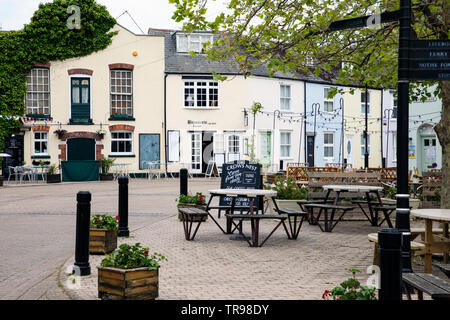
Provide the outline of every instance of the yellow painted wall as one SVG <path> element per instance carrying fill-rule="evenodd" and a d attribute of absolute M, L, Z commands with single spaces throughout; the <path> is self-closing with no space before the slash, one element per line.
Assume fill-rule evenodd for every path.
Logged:
<path fill-rule="evenodd" d="M 112 44 L 105 50 L 83 57 L 61 61 L 51 62 L 50 73 L 51 107 L 51 116 L 54 120 L 53 123 L 47 123 L 50 127 L 48 147 L 50 158 L 51 163 L 60 163 L 58 158 L 59 152 L 58 146 L 61 142 L 54 131 L 60 128 L 69 132 L 84 131 L 95 132 L 101 128 L 107 132 L 101 142 L 105 146 L 102 153 L 106 158 L 110 153 L 110 133 L 108 129 L 108 125 L 119 124 L 135 126 L 133 137 L 133 152 L 136 157 L 116 158 L 116 163 L 130 163 L 129 171 L 138 172 L 139 154 L 139 133 L 160 133 L 160 147 L 161 161 L 164 161 L 164 133 L 163 129 L 164 81 L 164 36 L 139 36 L 132 33 L 117 24 L 113 29 L 120 32 L 113 39 Z M 136 121 L 110 121 L 110 72 L 108 64 L 123 63 L 134 65 L 133 76 L 133 116 Z M 68 125 L 70 117 L 70 77 L 67 70 L 76 68 L 91 69 L 93 73 L 91 79 L 91 116 L 94 125 Z M 32 163 L 31 157 L 34 149 L 32 131 L 25 134 L 25 160 L 28 165 Z M 44 121 L 39 121 L 35 124 L 44 125 Z M 136 50 L 137 56 L 132 55 Z M 62 122 L 60 126 L 57 122 Z"/>
<path fill-rule="evenodd" d="M 344 96 L 345 105 L 344 110 L 344 116 L 347 122 L 345 135 L 353 135 L 353 168 L 364 168 L 364 154 L 361 153 L 361 136 L 365 127 L 364 113 L 361 113 L 361 92 L 365 90 L 355 89 L 354 94 L 349 93 L 349 89 L 347 87 Z M 369 159 L 369 167 L 381 167 L 382 163 L 381 156 L 381 121 L 376 119 L 381 118 L 381 101 L 382 97 L 381 90 L 369 90 L 370 94 L 370 112 L 368 116 L 368 129 L 370 136 L 370 144 L 369 148 L 370 152 Z"/>

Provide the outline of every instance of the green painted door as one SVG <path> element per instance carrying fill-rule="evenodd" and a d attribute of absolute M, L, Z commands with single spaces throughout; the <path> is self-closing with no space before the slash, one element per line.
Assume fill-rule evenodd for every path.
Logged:
<path fill-rule="evenodd" d="M 91 107 L 90 104 L 90 78 L 71 78 L 71 123 L 82 124 L 91 123 L 90 114 Z"/>
<path fill-rule="evenodd" d="M 96 145 L 95 139 L 89 138 L 72 138 L 67 140 L 67 161 L 80 160 L 95 160 L 95 143 Z"/>
<path fill-rule="evenodd" d="M 261 132 L 260 135 L 260 159 L 262 164 L 266 166 L 271 164 L 272 160 L 272 133 L 269 131 L 265 132 Z"/>

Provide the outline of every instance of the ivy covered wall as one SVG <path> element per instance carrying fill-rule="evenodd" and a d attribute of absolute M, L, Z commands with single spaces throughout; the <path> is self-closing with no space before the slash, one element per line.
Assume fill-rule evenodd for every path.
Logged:
<path fill-rule="evenodd" d="M 110 31 L 117 22 L 110 15 L 105 6 L 100 5 L 94 0 L 55 0 L 50 3 L 40 4 L 39 8 L 33 15 L 29 24 L 25 25 L 22 30 L 5 32 L 0 32 L 0 115 L 13 116 L 23 116 L 25 112 L 24 99 L 26 92 L 26 76 L 36 63 L 47 63 L 51 61 L 64 60 L 71 58 L 85 56 L 108 47 L 112 41 L 112 37 L 117 33 Z M 14 120 L 6 120 L 3 116 L 0 120 L 0 151 L 3 150 L 5 138 L 19 129 L 21 122 Z M 73 5 L 78 6 L 80 15 L 79 28 L 72 28 L 73 24 L 78 22 L 73 15 L 77 12 L 67 9 Z"/>

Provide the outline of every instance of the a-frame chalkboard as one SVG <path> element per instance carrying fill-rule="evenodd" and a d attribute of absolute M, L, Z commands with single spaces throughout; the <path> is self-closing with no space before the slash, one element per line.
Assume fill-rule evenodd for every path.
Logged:
<path fill-rule="evenodd" d="M 222 164 L 221 183 L 221 189 L 262 189 L 261 165 L 247 161 L 238 161 Z M 249 198 L 237 198 L 235 204 L 236 207 L 249 207 Z M 230 206 L 232 198 L 231 197 L 221 196 L 219 204 L 221 206 Z M 254 206 L 255 212 L 264 206 L 262 206 L 263 200 L 261 196 L 259 200 L 254 202 Z"/>

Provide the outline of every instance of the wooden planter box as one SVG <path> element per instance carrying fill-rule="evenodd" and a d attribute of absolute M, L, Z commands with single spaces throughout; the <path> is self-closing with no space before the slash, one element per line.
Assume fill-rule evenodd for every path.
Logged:
<path fill-rule="evenodd" d="M 98 297 L 104 300 L 153 300 L 158 297 L 158 288 L 159 284 L 158 279 L 158 270 L 148 270 L 147 267 L 131 269 L 123 269 L 107 267 L 102 268 L 98 268 Z"/>
<path fill-rule="evenodd" d="M 113 230 L 103 229 L 99 229 L 91 228 L 90 231 L 89 250 L 90 254 L 109 254 L 117 248 L 117 232 Z"/>
<path fill-rule="evenodd" d="M 111 173 L 109 173 L 103 174 L 105 173 L 100 173 L 99 176 L 100 181 L 113 181 L 114 177 L 115 176 Z"/>
<path fill-rule="evenodd" d="M 182 203 L 177 205 L 177 208 L 196 208 L 204 210 L 206 209 L 206 205 L 187 204 Z M 209 216 L 205 216 L 201 217 L 194 217 L 194 219 L 193 221 L 197 222 L 201 220 L 202 221 L 206 221 L 208 217 Z M 179 221 L 182 221 L 182 216 L 180 212 L 179 211 L 178 216 Z"/>
<path fill-rule="evenodd" d="M 46 179 L 48 184 L 49 183 L 60 183 L 61 181 L 61 175 L 59 174 L 47 174 Z"/>

